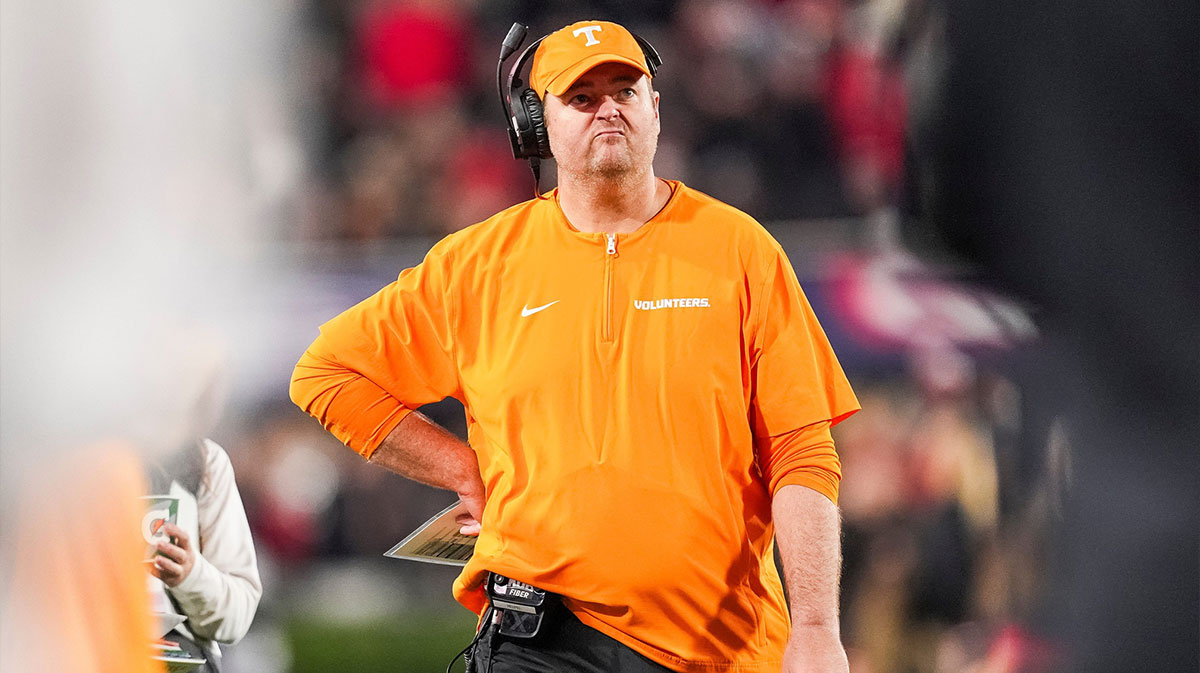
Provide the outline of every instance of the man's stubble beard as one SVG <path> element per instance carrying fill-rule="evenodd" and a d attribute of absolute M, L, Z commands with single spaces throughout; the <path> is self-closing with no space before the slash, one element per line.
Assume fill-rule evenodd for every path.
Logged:
<path fill-rule="evenodd" d="M 625 157 L 608 157 L 591 162 L 586 171 L 586 175 L 594 179 L 609 180 L 618 180 L 636 177 L 639 166 L 627 152 Z"/>
<path fill-rule="evenodd" d="M 626 139 L 625 151 L 617 156 L 589 156 L 584 167 L 577 171 L 572 171 L 581 181 L 588 182 L 621 183 L 633 182 L 652 170 L 652 163 L 656 153 L 658 134 L 654 133 L 641 147 L 636 147 Z"/>

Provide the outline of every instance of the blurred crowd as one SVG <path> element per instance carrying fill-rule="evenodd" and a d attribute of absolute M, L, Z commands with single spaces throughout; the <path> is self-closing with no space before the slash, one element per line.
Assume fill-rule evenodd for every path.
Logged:
<path fill-rule="evenodd" d="M 658 174 L 679 179 L 766 220 L 857 216 L 896 203 L 904 166 L 905 83 L 898 51 L 911 22 L 905 3 L 894 0 L 689 0 L 652 2 L 473 2 L 469 0 L 366 0 L 362 2 L 313 2 L 310 17 L 315 37 L 309 73 L 323 125 L 316 138 L 317 175 L 298 235 L 305 239 L 375 240 L 415 233 L 449 233 L 532 196 L 534 184 L 525 165 L 511 159 L 495 82 L 499 44 L 514 20 L 531 25 L 528 42 L 581 16 L 621 21 L 654 44 L 666 62 L 655 84 L 663 96 L 663 124 L 656 166 Z"/>

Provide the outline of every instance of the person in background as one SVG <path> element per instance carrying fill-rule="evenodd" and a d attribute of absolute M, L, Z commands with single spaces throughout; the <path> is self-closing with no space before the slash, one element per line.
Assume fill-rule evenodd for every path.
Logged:
<path fill-rule="evenodd" d="M 263 591 L 253 539 L 229 457 L 219 444 L 204 437 L 215 424 L 224 401 L 225 346 L 217 334 L 200 326 L 182 323 L 163 326 L 143 352 L 145 388 L 149 394 L 139 415 L 148 418 L 164 417 L 180 419 L 173 427 L 157 430 L 138 418 L 130 419 L 129 431 L 146 450 L 144 464 L 150 494 L 178 497 L 177 522 L 164 524 L 165 539 L 158 539 L 149 578 L 157 606 L 170 607 L 187 618 L 164 637 L 208 661 L 201 673 L 220 671 L 221 653 L 219 644 L 232 644 L 244 637 L 251 625 Z"/>
<path fill-rule="evenodd" d="M 162 584 L 170 601 L 186 619 L 166 638 L 209 661 L 200 671 L 218 672 L 221 653 L 217 643 L 233 644 L 242 638 L 249 629 L 262 594 L 253 541 L 228 454 L 216 442 L 206 439 L 190 443 L 163 464 L 151 464 L 148 471 L 153 492 L 180 498 L 177 524 L 165 523 L 162 530 L 168 538 L 159 541 L 150 571 Z"/>

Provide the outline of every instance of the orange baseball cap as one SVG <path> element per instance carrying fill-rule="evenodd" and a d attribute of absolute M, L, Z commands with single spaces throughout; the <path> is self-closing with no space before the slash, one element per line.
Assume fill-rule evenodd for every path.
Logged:
<path fill-rule="evenodd" d="M 548 92 L 557 96 L 563 93 L 584 73 L 598 64 L 609 62 L 618 62 L 627 64 L 650 76 L 645 54 L 637 41 L 627 29 L 615 23 L 604 21 L 581 21 L 567 26 L 545 37 L 534 54 L 530 78 L 530 86 L 541 98 Z"/>

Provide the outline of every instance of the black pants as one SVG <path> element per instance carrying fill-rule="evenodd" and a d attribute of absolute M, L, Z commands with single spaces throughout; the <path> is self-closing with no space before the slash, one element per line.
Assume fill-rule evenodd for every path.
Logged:
<path fill-rule="evenodd" d="M 549 609 L 536 636 L 528 639 L 511 638 L 494 633 L 495 626 L 489 622 L 485 624 L 474 650 L 471 673 L 669 673 L 670 669 L 661 666 L 606 635 L 585 625 L 567 609 L 556 601 Z"/>

